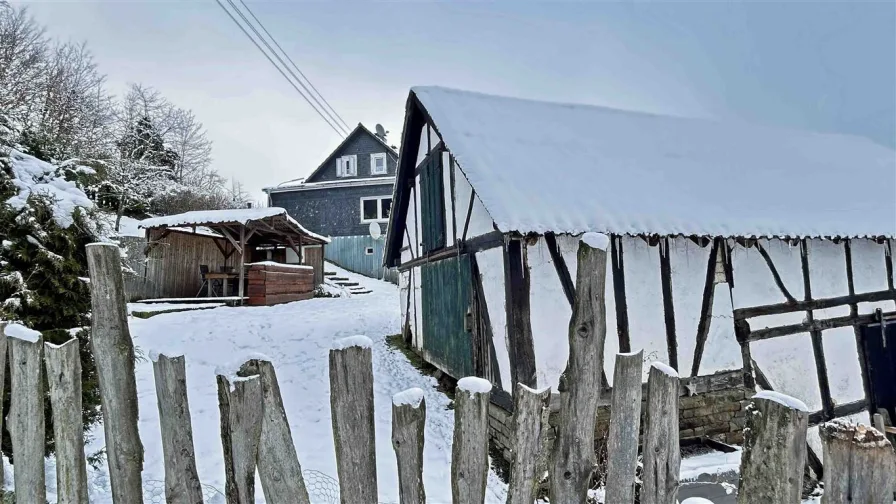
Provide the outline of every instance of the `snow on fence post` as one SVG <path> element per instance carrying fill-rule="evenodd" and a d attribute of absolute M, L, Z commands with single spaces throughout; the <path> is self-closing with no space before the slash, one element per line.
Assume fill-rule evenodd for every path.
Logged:
<path fill-rule="evenodd" d="M 594 448 L 595 425 L 603 365 L 603 351 L 606 334 L 605 284 L 606 278 L 606 251 L 609 241 L 607 236 L 595 233 L 585 233 L 580 242 L 577 254 L 576 296 L 568 331 L 569 347 L 569 358 L 567 366 L 560 379 L 558 390 L 560 394 L 560 417 L 555 440 L 550 471 L 550 502 L 585 502 L 596 463 Z"/>
<path fill-rule="evenodd" d="M 39 333 L 18 324 L 9 324 L 4 329 L 8 338 L 11 389 L 7 428 L 10 434 L 15 461 L 14 480 L 16 492 L 16 502 L 20 504 L 46 504 L 46 498 L 44 455 L 45 447 L 44 384 L 42 378 L 42 356 L 43 344 L 42 337 Z"/>
<path fill-rule="evenodd" d="M 201 504 L 203 500 L 201 484 L 197 473 L 190 413 L 187 392 L 184 356 L 169 356 L 151 354 L 157 396 L 165 471 L 165 495 L 167 504 Z"/>
<path fill-rule="evenodd" d="M 822 424 L 820 431 L 825 465 L 824 478 L 824 493 L 821 499 L 821 504 L 837 504 L 846 502 L 864 504 L 891 502 L 896 488 L 896 453 L 884 434 L 877 430 L 863 425 L 857 425 L 839 421 Z"/>
<path fill-rule="evenodd" d="M 607 441 L 607 459 L 606 502 L 625 504 L 633 504 L 635 495 L 635 483 L 639 443 L 642 391 L 643 350 L 636 353 L 617 354 L 616 358 L 611 402 L 609 431 Z"/>
<path fill-rule="evenodd" d="M 103 423 L 106 443 L 112 498 L 115 503 L 143 504 L 142 490 L 143 446 L 139 436 L 134 346 L 129 332 L 126 310 L 126 302 L 119 249 L 115 244 L 101 243 L 87 244 L 86 249 L 90 281 L 92 316 L 91 343 L 95 360 L 104 419 Z"/>
<path fill-rule="evenodd" d="M 88 504 L 86 465 L 83 431 L 82 410 L 81 366 L 79 342 L 77 338 L 73 338 L 59 346 L 48 343 L 44 345 L 46 373 L 52 410 L 56 458 L 57 500 L 58 504 Z"/>
<path fill-rule="evenodd" d="M 244 377 L 229 378 L 219 373 L 217 377 L 222 443 L 224 452 L 225 472 L 225 495 L 227 504 L 255 504 L 255 475 L 257 463 L 258 447 L 261 435 L 263 413 L 262 389 L 260 377 L 256 375 Z"/>
<path fill-rule="evenodd" d="M 272 503 L 309 504 L 309 498 L 284 407 L 274 367 L 270 361 L 262 359 L 252 359 L 241 367 L 240 374 L 258 374 L 261 378 L 263 413 L 260 439 L 258 448 L 257 465 L 263 491 L 266 501 Z"/>
<path fill-rule="evenodd" d="M 545 409 L 549 407 L 550 396 L 551 392 L 549 387 L 539 390 L 534 390 L 518 382 L 514 399 L 513 430 L 515 436 L 514 445 L 512 449 L 512 463 L 508 491 L 507 504 L 530 504 L 535 501 L 538 478 L 539 452 L 543 441 L 542 420 Z"/>
<path fill-rule="evenodd" d="M 643 467 L 640 500 L 641 504 L 676 504 L 679 486 L 680 458 L 679 433 L 679 396 L 680 380 L 676 371 L 663 363 L 656 362 L 651 365 L 648 377 L 647 404 L 643 453 Z"/>
<path fill-rule="evenodd" d="M 475 377 L 466 377 L 458 380 L 455 396 L 453 443 L 452 448 L 451 471 L 452 503 L 457 504 L 479 504 L 484 503 L 488 470 L 488 408 L 490 400 L 491 383 L 484 379 Z"/>
<path fill-rule="evenodd" d="M 799 504 L 801 500 L 802 484 L 807 454 L 808 409 L 805 404 L 794 398 L 771 391 L 762 391 L 755 395 L 752 403 L 747 408 L 744 448 L 741 461 L 738 504 L 763 504 L 773 502 L 777 504 Z"/>
<path fill-rule="evenodd" d="M 423 390 L 416 387 L 394 394 L 392 401 L 392 443 L 396 456 L 398 470 L 400 503 L 405 504 L 426 504 L 425 491 L 422 478 L 423 460 L 424 433 L 426 414 L 426 407 Z"/>
<path fill-rule="evenodd" d="M 353 336 L 334 341 L 329 357 L 330 396 L 332 423 L 336 452 L 337 469 L 342 503 L 376 503 L 378 495 L 376 469 L 372 358 L 372 341 L 364 336 Z"/>

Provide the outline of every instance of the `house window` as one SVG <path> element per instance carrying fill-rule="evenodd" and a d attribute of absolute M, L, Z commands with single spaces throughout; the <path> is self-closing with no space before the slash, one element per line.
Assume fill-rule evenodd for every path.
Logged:
<path fill-rule="evenodd" d="M 343 156 L 337 159 L 337 177 L 342 177 L 357 176 L 357 155 L 350 155 L 348 156 Z"/>
<path fill-rule="evenodd" d="M 365 198 L 361 198 L 361 223 L 381 221 L 387 221 L 391 212 L 392 197 L 369 197 Z"/>
<path fill-rule="evenodd" d="M 387 162 L 386 153 L 377 153 L 370 155 L 371 159 L 371 175 L 382 175 L 387 174 Z"/>

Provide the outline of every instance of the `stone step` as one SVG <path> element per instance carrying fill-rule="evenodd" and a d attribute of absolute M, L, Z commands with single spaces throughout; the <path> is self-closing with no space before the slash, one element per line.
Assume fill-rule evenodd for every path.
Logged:
<path fill-rule="evenodd" d="M 323 275 L 330 277 L 337 275 L 337 273 L 332 271 L 327 271 L 323 273 L 325 274 Z"/>
<path fill-rule="evenodd" d="M 346 277 L 332 276 L 328 278 L 330 279 L 329 280 L 337 282 L 346 281 L 350 280 Z"/>
<path fill-rule="evenodd" d="M 365 289 L 366 290 L 351 291 L 349 292 L 353 295 L 363 295 L 371 293 L 373 291 L 369 290 Z"/>
<path fill-rule="evenodd" d="M 346 287 L 351 287 L 360 286 L 359 282 L 349 281 L 337 281 L 336 283 L 341 286 Z"/>

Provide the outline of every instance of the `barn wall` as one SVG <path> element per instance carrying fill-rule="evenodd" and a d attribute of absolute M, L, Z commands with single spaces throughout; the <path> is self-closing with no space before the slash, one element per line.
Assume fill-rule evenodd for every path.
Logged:
<path fill-rule="evenodd" d="M 211 238 L 199 235 L 192 235 L 173 232 L 160 240 L 156 238 L 162 233 L 158 230 L 149 230 L 148 234 L 151 241 L 158 241 L 147 256 L 142 274 L 142 298 L 162 298 L 195 297 L 201 286 L 201 280 L 199 270 L 199 265 L 208 265 L 211 271 L 215 271 L 221 266 L 233 266 L 240 256 L 235 252 L 227 262 Z"/>
<path fill-rule="evenodd" d="M 490 250 L 478 252 L 476 258 L 480 273 L 486 303 L 488 307 L 494 346 L 502 383 L 500 385 L 506 391 L 512 391 L 512 385 L 507 335 L 507 326 L 506 319 L 503 252 L 501 248 L 495 248 Z"/>

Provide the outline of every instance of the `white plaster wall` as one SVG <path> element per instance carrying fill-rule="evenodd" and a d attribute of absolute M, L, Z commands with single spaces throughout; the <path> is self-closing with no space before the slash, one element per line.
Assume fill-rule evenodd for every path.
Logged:
<path fill-rule="evenodd" d="M 853 327 L 844 327 L 824 331 L 822 340 L 827 366 L 827 371 L 832 397 L 835 403 L 841 404 L 864 399 L 864 390 L 859 358 L 859 351 L 856 344 L 855 333 Z"/>
<path fill-rule="evenodd" d="M 751 343 L 751 355 L 759 367 L 765 374 L 771 383 L 774 390 L 793 396 L 805 402 L 811 411 L 821 409 L 821 401 L 815 364 L 810 335 L 806 332 L 794 335 L 784 336 Z"/>
<path fill-rule="evenodd" d="M 777 286 L 768 266 L 756 248 L 747 248 L 730 241 L 732 249 L 731 256 L 734 278 L 732 293 L 734 308 L 740 308 L 785 302 L 786 298 Z M 793 297 L 799 300 L 804 299 L 803 280 L 799 247 L 790 245 L 786 242 L 779 240 L 763 240 L 759 241 L 764 246 L 776 267 L 784 285 Z M 752 330 L 768 327 L 800 323 L 805 317 L 805 313 L 792 313 L 778 315 L 752 318 L 749 322 Z"/>
<path fill-rule="evenodd" d="M 698 375 L 705 375 L 727 370 L 739 369 L 743 367 L 743 359 L 739 344 L 736 339 L 734 332 L 733 318 L 730 287 L 725 283 L 715 284 L 710 327 L 705 346 Z M 696 333 L 693 337 L 694 346 L 696 344 Z"/>
<path fill-rule="evenodd" d="M 418 166 L 425 158 L 428 152 L 429 148 L 427 141 L 427 135 L 428 129 L 427 125 L 424 125 L 421 130 L 420 137 L 420 143 L 418 149 L 417 159 L 414 167 Z"/>
<path fill-rule="evenodd" d="M 536 362 L 537 387 L 549 386 L 556 391 L 559 378 L 566 366 L 568 358 L 568 328 L 571 315 L 571 307 L 564 292 L 548 248 L 543 238 L 539 238 L 537 244 L 527 247 L 528 262 L 530 270 L 530 292 L 531 322 Z"/>
<path fill-rule="evenodd" d="M 512 382 L 510 372 L 510 363 L 507 339 L 507 334 L 503 253 L 502 247 L 476 253 L 476 258 L 480 273 L 485 298 L 489 313 L 493 337 L 494 346 L 502 383 L 500 384 L 505 391 L 512 392 Z"/>
<path fill-rule="evenodd" d="M 886 246 L 867 239 L 851 240 L 851 249 L 853 265 L 853 274 L 855 290 L 860 293 L 886 290 L 888 286 L 886 276 L 886 267 L 885 258 L 887 251 Z M 874 313 L 875 309 L 879 308 L 886 312 L 896 310 L 896 303 L 893 300 L 859 304 L 859 314 L 866 314 Z"/>
<path fill-rule="evenodd" d="M 651 247 L 640 237 L 623 237 L 623 258 L 625 277 L 625 287 L 631 347 L 632 351 L 643 350 L 645 359 L 644 374 L 645 380 L 649 369 L 649 363 L 658 361 L 669 364 L 660 272 L 659 247 Z"/>
<path fill-rule="evenodd" d="M 455 159 L 455 191 L 456 195 L 455 210 L 455 217 L 457 220 L 458 234 L 462 235 L 470 202 L 470 198 L 473 194 L 473 190 L 470 184 L 460 168 L 458 163 Z M 485 207 L 476 194 L 467 235 L 468 239 L 474 237 L 493 231 L 495 229 L 493 220 Z"/>
<path fill-rule="evenodd" d="M 808 240 L 808 257 L 810 276 L 812 298 L 826 298 L 847 295 L 848 291 L 844 244 L 826 240 Z M 849 315 L 849 306 L 840 306 L 821 310 L 814 310 L 815 319 Z"/>
<path fill-rule="evenodd" d="M 678 348 L 679 376 L 690 376 L 696 345 L 696 337 L 702 306 L 703 292 L 711 246 L 701 247 L 686 238 L 670 239 L 670 259 L 672 274 L 672 288 Z M 708 362 L 704 351 L 703 365 Z M 711 330 L 717 321 L 713 320 L 710 326 Z"/>
<path fill-rule="evenodd" d="M 412 306 L 414 321 L 414 326 L 416 329 L 413 334 L 413 343 L 415 347 L 422 350 L 425 336 L 423 332 L 422 309 L 422 287 L 421 268 L 417 267 L 412 269 L 412 281 L 413 289 L 411 293 L 412 297 Z"/>
<path fill-rule="evenodd" d="M 399 308 L 401 316 L 401 327 L 404 328 L 406 324 L 410 323 L 412 334 L 416 332 L 416 328 L 412 318 L 410 316 L 410 306 L 408 303 L 409 297 L 411 294 L 410 275 L 410 271 L 399 272 L 398 280 L 399 290 Z"/>

